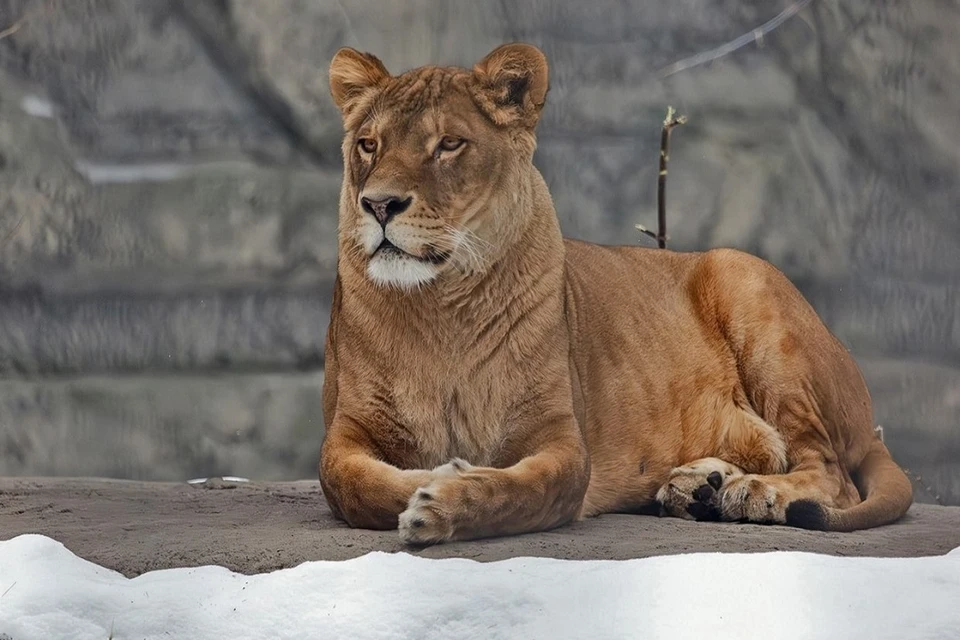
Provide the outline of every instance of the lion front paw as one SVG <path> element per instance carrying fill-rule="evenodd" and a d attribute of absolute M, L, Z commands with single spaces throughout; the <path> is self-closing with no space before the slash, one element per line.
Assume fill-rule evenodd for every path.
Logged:
<path fill-rule="evenodd" d="M 430 483 L 417 489 L 411 497 L 406 510 L 400 514 L 398 530 L 401 540 L 407 544 L 422 545 L 435 544 L 448 541 L 453 537 L 454 529 L 451 509 L 456 505 L 451 503 L 453 490 L 451 484 L 460 475 L 469 471 L 474 467 L 462 460 L 455 458 L 448 463 L 435 468 L 431 472 L 433 479 Z"/>
<path fill-rule="evenodd" d="M 700 521 L 715 521 L 721 519 L 721 489 L 728 480 L 742 476 L 742 469 L 717 458 L 705 458 L 673 469 L 667 481 L 657 493 L 657 500 L 660 504 L 663 512 L 667 515 Z"/>
<path fill-rule="evenodd" d="M 400 514 L 398 530 L 401 540 L 408 544 L 423 545 L 441 543 L 449 540 L 453 534 L 453 528 L 447 516 L 441 508 L 434 493 L 438 487 L 436 482 L 418 489 L 409 501 L 407 509 Z"/>

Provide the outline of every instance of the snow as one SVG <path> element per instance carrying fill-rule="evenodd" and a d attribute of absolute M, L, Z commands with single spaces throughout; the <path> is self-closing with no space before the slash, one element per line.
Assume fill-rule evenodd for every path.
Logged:
<path fill-rule="evenodd" d="M 486 564 L 463 559 L 437 560 L 377 552 L 343 562 L 311 562 L 265 574 L 246 576 L 213 566 L 153 571 L 132 579 L 79 558 L 56 541 L 40 535 L 23 535 L 0 544 L 0 638 L 19 640 L 156 638 L 222 639 L 303 638 L 411 639 L 708 638 L 864 638 L 955 638 L 960 636 L 960 548 L 945 556 L 908 559 L 842 558 L 804 553 L 726 554 L 702 553 L 623 561 L 573 561 L 521 558 Z"/>
<path fill-rule="evenodd" d="M 193 485 L 209 483 L 209 482 L 217 480 L 230 483 L 247 483 L 251 481 L 247 478 L 234 476 L 222 476 L 218 477 L 208 478 L 207 477 L 191 479 L 186 482 Z"/>

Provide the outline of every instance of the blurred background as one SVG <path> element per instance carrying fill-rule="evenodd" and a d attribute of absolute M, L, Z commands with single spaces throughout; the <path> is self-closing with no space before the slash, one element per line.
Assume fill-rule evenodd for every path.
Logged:
<path fill-rule="evenodd" d="M 551 84 L 535 161 L 549 183 L 566 235 L 599 242 L 653 245 L 634 226 L 656 227 L 656 180 L 660 125 L 670 104 L 690 119 L 673 133 L 668 196 L 670 248 L 738 247 L 767 258 L 788 274 L 859 361 L 874 397 L 876 417 L 896 458 L 913 473 L 918 500 L 960 505 L 960 4 L 949 0 L 814 0 L 758 41 L 714 61 L 662 77 L 664 67 L 750 33 L 792 5 L 786 0 L 589 0 L 0 0 L 0 475 L 59 475 L 171 480 L 226 474 L 259 479 L 313 478 L 322 432 L 323 346 L 336 259 L 336 214 L 341 174 L 341 123 L 327 92 L 327 64 L 337 48 L 347 44 L 377 54 L 394 73 L 428 63 L 471 65 L 499 43 L 521 39 L 541 46 L 551 62 Z"/>

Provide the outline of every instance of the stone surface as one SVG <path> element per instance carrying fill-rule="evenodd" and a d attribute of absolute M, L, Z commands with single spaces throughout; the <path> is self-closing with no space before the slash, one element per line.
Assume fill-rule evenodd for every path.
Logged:
<path fill-rule="evenodd" d="M 335 257 L 341 123 L 327 92 L 327 66 L 334 51 L 345 44 L 374 52 L 394 71 L 430 63 L 470 65 L 500 42 L 521 39 L 540 45 L 550 58 L 551 83 L 536 159 L 552 191 L 565 233 L 598 242 L 643 243 L 635 224 L 654 226 L 659 125 L 669 103 L 691 119 L 673 135 L 668 196 L 670 246 L 683 250 L 732 245 L 763 256 L 787 272 L 862 364 L 875 398 L 876 414 L 898 459 L 918 475 L 917 499 L 960 503 L 960 215 L 960 57 L 960 8 L 956 4 L 858 0 L 842 3 L 814 2 L 761 40 L 711 62 L 662 77 L 667 66 L 745 35 L 787 6 L 757 0 L 653 3 L 636 0 L 485 2 L 434 0 L 296 0 L 8 0 L 0 5 L 0 30 L 23 18 L 20 28 L 0 41 L 0 395 L 21 399 L 26 384 L 48 409 L 1 401 L 0 441 L 23 440 L 24 416 L 54 414 L 58 419 L 29 418 L 36 443 L 68 441 L 71 420 L 88 412 L 67 389 L 119 378 L 130 383 L 105 392 L 136 415 L 157 378 L 209 389 L 215 405 L 234 402 L 250 415 L 263 415 L 265 401 L 247 375 L 305 376 L 320 369 Z M 174 437 L 189 451 L 203 451 L 209 434 L 230 430 L 226 416 L 155 409 L 156 418 L 139 424 L 94 412 L 103 435 L 137 432 L 147 446 L 123 465 L 90 447 L 87 471 L 35 446 L 24 462 L 8 449 L 0 455 L 0 473 L 100 473 L 139 478 L 202 475 L 234 465 L 231 457 L 184 456 L 179 464 L 148 448 Z M 295 460 L 273 457 L 251 436 L 248 473 L 267 478 L 299 478 L 322 435 L 318 425 L 308 441 L 288 426 L 293 418 L 274 418 L 278 448 L 313 447 Z"/>
<path fill-rule="evenodd" d="M 325 287 L 336 265 L 336 206 L 340 185 L 339 174 L 302 168 L 258 164 L 248 160 L 217 160 L 126 163 L 121 156 L 95 162 L 79 152 L 56 119 L 34 115 L 50 102 L 0 70 L 0 154 L 6 166 L 0 173 L 0 290 L 32 289 L 59 295 L 106 291 L 149 292 L 266 286 Z"/>
<path fill-rule="evenodd" d="M 167 0 L 6 0 L 0 17 L 6 25 L 24 17 L 24 25 L 0 44 L 0 65 L 39 85 L 56 106 L 57 117 L 69 133 L 72 144 L 80 156 L 91 159 L 132 162 L 161 158 L 193 159 L 199 156 L 246 158 L 252 156 L 283 162 L 291 158 L 292 146 L 249 97 L 222 72 L 186 24 L 178 18 Z"/>
<path fill-rule="evenodd" d="M 131 577 L 152 570 L 213 564 L 243 573 L 255 573 L 293 566 L 307 560 L 345 560 L 373 551 L 404 552 L 431 558 L 458 557 L 490 562 L 518 556 L 618 560 L 692 552 L 733 552 L 804 551 L 844 556 L 901 557 L 940 555 L 960 546 L 960 508 L 915 504 L 901 521 L 884 527 L 849 533 L 826 533 L 775 526 L 705 523 L 637 515 L 603 515 L 542 533 L 447 544 L 418 549 L 402 545 L 396 531 L 353 530 L 333 518 L 324 501 L 318 482 L 252 483 L 218 482 L 203 485 L 74 479 L 0 479 L 0 541 L 28 532 L 51 536 L 79 556 Z"/>
<path fill-rule="evenodd" d="M 13 294 L 0 292 L 0 339 L 6 348 L 0 352 L 0 374 L 131 372 L 171 370 L 292 369 L 316 368 L 322 362 L 324 334 L 329 315 L 328 291 L 285 291 L 281 289 L 237 290 L 224 288 L 205 291 L 157 292 L 148 293 L 104 291 L 78 296 L 56 296 L 31 292 Z"/>
<path fill-rule="evenodd" d="M 96 376 L 10 380 L 0 381 L 0 476 L 60 475 L 148 479 L 173 481 L 218 475 L 227 475 L 269 480 L 315 478 L 323 426 L 320 405 L 323 373 L 275 374 Z"/>

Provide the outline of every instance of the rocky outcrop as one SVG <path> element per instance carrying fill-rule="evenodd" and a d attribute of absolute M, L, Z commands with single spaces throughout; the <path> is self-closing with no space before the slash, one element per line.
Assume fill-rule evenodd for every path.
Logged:
<path fill-rule="evenodd" d="M 960 35 L 960 9 L 947 3 L 816 2 L 763 39 L 716 61 L 661 78 L 662 67 L 748 33 L 783 8 L 760 0 L 656 3 L 622 0 L 505 3 L 383 0 L 276 2 L 246 0 L 9 0 L 0 10 L 0 29 L 25 17 L 20 28 L 0 41 L 0 473 L 90 474 L 169 479 L 225 473 L 280 478 L 311 476 L 321 431 L 319 392 L 308 394 L 319 372 L 335 255 L 340 121 L 327 94 L 327 61 L 342 44 L 371 50 L 394 71 L 432 62 L 469 65 L 503 40 L 527 40 L 542 46 L 551 60 L 552 80 L 536 160 L 549 183 L 566 234 L 600 242 L 646 243 L 633 226 L 654 223 L 659 123 L 669 103 L 691 118 L 674 136 L 669 187 L 671 246 L 682 250 L 734 245 L 765 257 L 787 272 L 859 360 L 875 398 L 877 419 L 898 459 L 922 477 L 917 497 L 960 503 L 960 194 L 959 64 L 952 45 Z M 296 412 L 265 410 L 264 379 L 274 398 L 299 398 Z M 74 436 L 90 445 L 75 455 L 59 455 Z M 236 425 L 235 448 L 211 444 Z M 98 402 L 84 405 L 92 384 Z"/>

